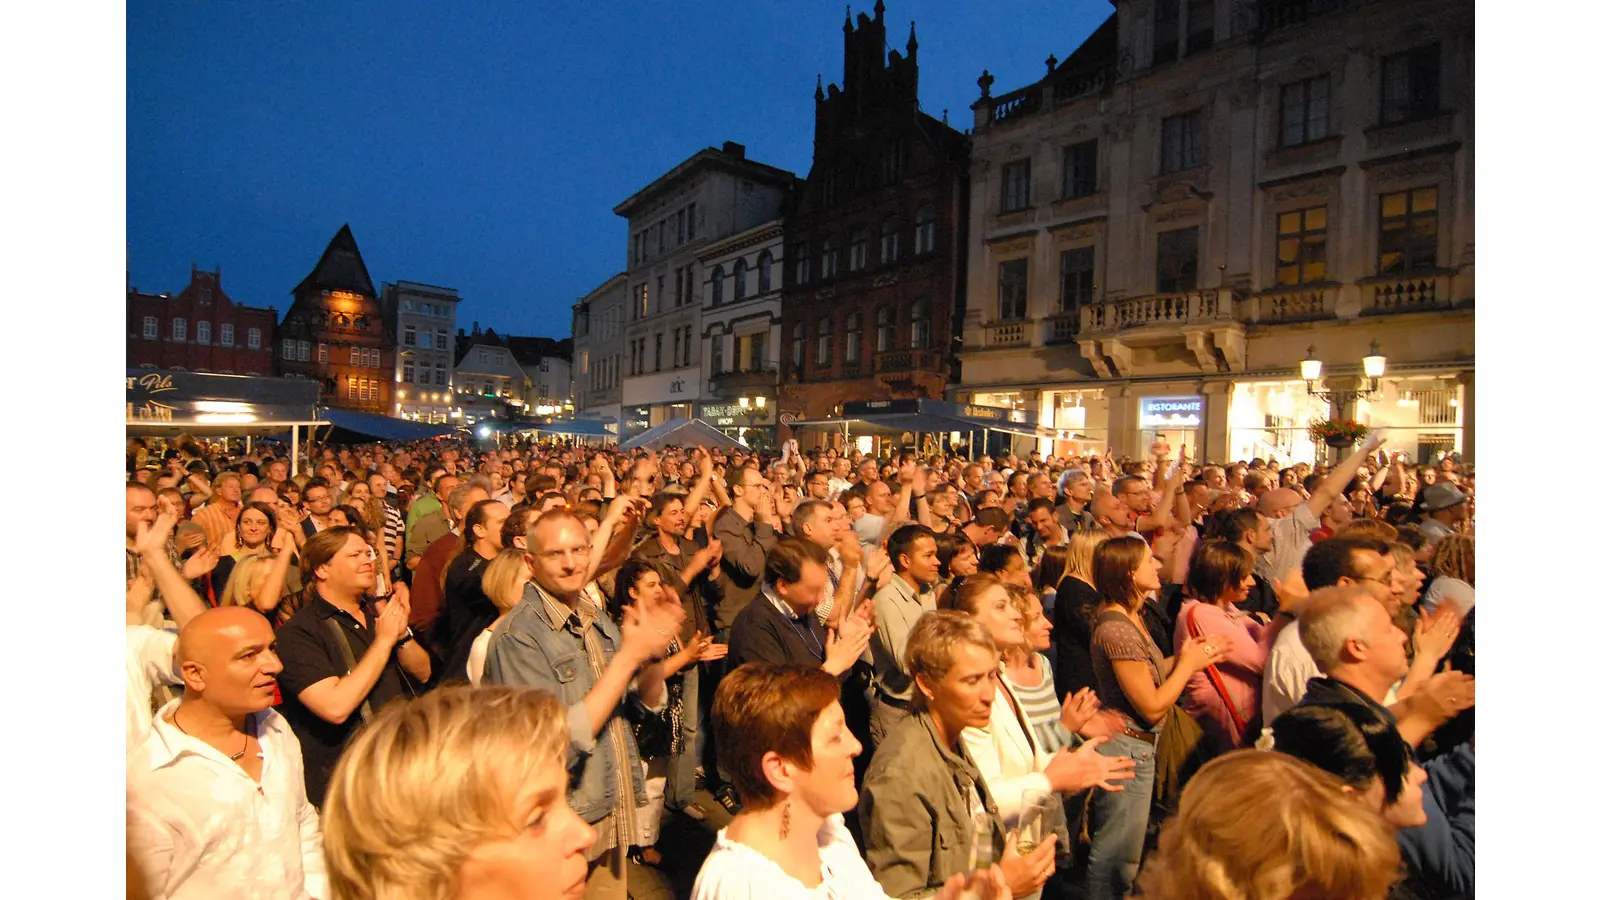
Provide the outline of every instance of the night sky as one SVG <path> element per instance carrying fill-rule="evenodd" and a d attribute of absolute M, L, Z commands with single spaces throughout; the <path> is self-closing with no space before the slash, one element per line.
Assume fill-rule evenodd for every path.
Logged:
<path fill-rule="evenodd" d="M 341 225 L 349 221 L 375 283 L 408 280 L 455 287 L 464 297 L 457 319 L 513 334 L 569 334 L 571 303 L 625 266 L 626 223 L 611 208 L 701 148 L 743 142 L 751 158 L 805 175 L 810 166 L 815 79 L 842 80 L 844 4 L 809 0 L 719 0 L 715 2 L 325 2 L 221 3 L 192 0 L 130 0 L 127 27 L 127 252 L 132 284 L 148 292 L 177 292 L 187 284 L 190 264 L 223 272 L 223 287 L 236 302 L 287 310 L 291 292 Z M 989 68 L 998 95 L 1042 77 L 1048 55 L 1064 58 L 1114 10 L 1108 0 L 896 1 L 886 3 L 890 48 L 903 50 L 912 19 L 917 24 L 923 110 L 970 130 L 977 75 Z"/>

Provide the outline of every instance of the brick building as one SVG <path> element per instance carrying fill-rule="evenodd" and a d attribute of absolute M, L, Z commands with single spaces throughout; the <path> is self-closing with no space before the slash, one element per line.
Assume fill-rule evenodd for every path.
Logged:
<path fill-rule="evenodd" d="M 385 320 L 379 297 L 347 223 L 334 237 L 310 274 L 293 290 L 294 302 L 278 329 L 274 351 L 280 375 L 318 379 L 322 404 L 388 415 L 394 411 L 394 357 L 396 344 L 392 324 Z"/>
<path fill-rule="evenodd" d="M 817 87 L 813 164 L 785 228 L 781 418 L 815 419 L 832 415 L 845 400 L 928 397 L 941 398 L 952 379 L 965 291 L 964 257 L 969 141 L 964 134 L 919 109 L 917 43 L 913 27 L 904 53 L 886 50 L 884 4 L 879 0 L 870 19 L 866 14 L 844 24 L 844 86 Z"/>
<path fill-rule="evenodd" d="M 127 365 L 131 368 L 152 368 L 214 373 L 268 376 L 273 374 L 272 343 L 277 315 L 274 309 L 247 306 L 235 303 L 221 288 L 220 271 L 210 272 L 192 268 L 190 285 L 176 295 L 144 293 L 130 288 L 127 295 Z"/>

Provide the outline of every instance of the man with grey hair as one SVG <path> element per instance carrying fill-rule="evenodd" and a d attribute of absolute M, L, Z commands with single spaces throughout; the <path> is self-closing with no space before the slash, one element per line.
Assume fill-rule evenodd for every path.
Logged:
<path fill-rule="evenodd" d="M 1323 674 L 1310 680 L 1298 705 L 1362 704 L 1396 727 L 1409 744 L 1415 746 L 1446 721 L 1475 704 L 1475 685 L 1472 677 L 1460 672 L 1444 672 L 1428 677 L 1407 699 L 1384 699 L 1408 670 L 1405 632 L 1395 625 L 1387 605 L 1372 596 L 1371 588 L 1345 585 L 1317 590 L 1310 597 L 1297 623 L 1303 648 Z"/>
<path fill-rule="evenodd" d="M 1089 509 L 1094 493 L 1094 482 L 1090 475 L 1080 468 L 1068 468 L 1059 482 L 1060 495 L 1056 508 L 1056 518 L 1066 530 L 1069 536 L 1083 529 L 1092 529 L 1098 527 Z"/>

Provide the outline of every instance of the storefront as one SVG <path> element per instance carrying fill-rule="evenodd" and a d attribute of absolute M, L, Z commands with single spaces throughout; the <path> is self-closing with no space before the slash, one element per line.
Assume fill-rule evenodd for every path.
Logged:
<path fill-rule="evenodd" d="M 1281 463 L 1315 463 L 1319 461 L 1320 446 L 1310 436 L 1310 425 L 1327 416 L 1327 402 L 1307 394 L 1305 382 L 1297 379 L 1234 383 L 1229 404 L 1227 461 L 1275 460 Z"/>
<path fill-rule="evenodd" d="M 775 404 L 769 401 L 758 406 L 752 402 L 745 406 L 737 402 L 717 401 L 697 403 L 695 415 L 731 438 L 757 450 L 775 446 L 776 425 Z"/>
<path fill-rule="evenodd" d="M 1464 431 L 1464 389 L 1454 375 L 1400 375 L 1380 378 L 1375 394 L 1355 402 L 1351 416 L 1364 425 L 1383 428 L 1386 450 L 1403 452 L 1409 460 L 1432 463 L 1445 454 L 1462 452 Z M 1304 380 L 1274 380 L 1234 383 L 1229 403 L 1228 460 L 1276 459 L 1281 463 L 1322 463 L 1324 448 L 1311 437 L 1310 425 L 1329 416 L 1328 401 L 1308 394 Z"/>
<path fill-rule="evenodd" d="M 1181 447 L 1186 449 L 1193 458 L 1203 455 L 1203 438 L 1205 415 L 1205 398 L 1201 395 L 1138 397 L 1138 452 L 1141 457 L 1151 457 L 1153 449 L 1160 445 L 1165 448 L 1161 454 L 1176 459 Z"/>
<path fill-rule="evenodd" d="M 619 438 L 626 441 L 647 429 L 674 419 L 694 418 L 695 403 L 700 397 L 700 385 L 697 372 L 680 370 L 630 378 L 623 382 L 623 413 Z"/>
<path fill-rule="evenodd" d="M 1426 376 L 1383 377 L 1379 393 L 1355 403 L 1355 418 L 1364 424 L 1382 426 L 1386 450 L 1404 452 L 1406 459 L 1425 464 L 1433 464 L 1449 454 L 1464 452 L 1464 388 L 1455 376 Z"/>

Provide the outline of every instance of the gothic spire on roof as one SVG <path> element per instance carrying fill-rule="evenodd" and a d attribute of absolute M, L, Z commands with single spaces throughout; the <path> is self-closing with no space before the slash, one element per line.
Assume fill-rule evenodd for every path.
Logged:
<path fill-rule="evenodd" d="M 819 102 L 823 100 L 824 96 L 821 73 L 819 72 L 817 77 L 817 81 L 814 99 Z"/>
<path fill-rule="evenodd" d="M 293 294 L 299 294 L 302 290 L 327 291 L 339 290 L 362 294 L 373 298 L 377 295 L 348 223 L 346 223 L 332 239 L 313 270 L 294 290 Z"/>
<path fill-rule="evenodd" d="M 907 46 L 908 54 L 914 58 L 918 47 L 915 30 L 915 23 L 913 19 L 910 24 L 910 34 Z"/>

